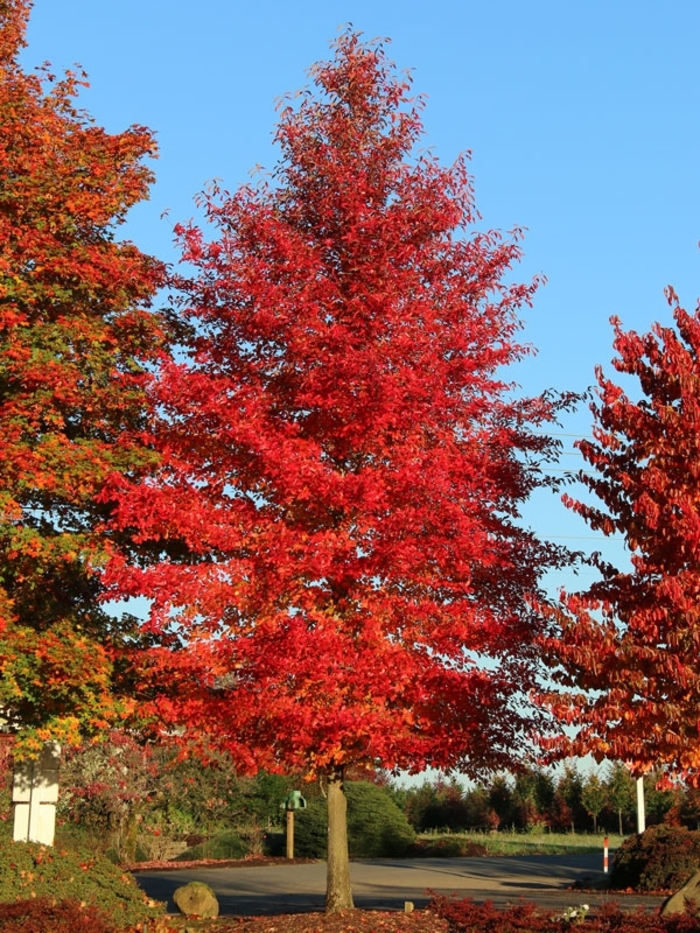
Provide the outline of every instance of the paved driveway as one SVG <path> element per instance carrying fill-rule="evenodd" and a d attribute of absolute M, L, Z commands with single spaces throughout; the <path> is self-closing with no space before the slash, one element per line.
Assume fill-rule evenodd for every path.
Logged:
<path fill-rule="evenodd" d="M 429 891 L 472 898 L 480 902 L 488 900 L 501 907 L 525 898 L 555 912 L 583 903 L 593 906 L 609 900 L 617 900 L 624 909 L 641 905 L 656 907 L 663 898 L 592 893 L 570 889 L 575 882 L 594 882 L 604 879 L 601 854 L 584 855 L 393 860 L 361 860 L 350 863 L 355 907 L 366 909 L 403 910 L 405 901 L 413 901 L 416 907 L 425 906 L 430 899 Z M 205 868 L 142 872 L 135 875 L 139 883 L 149 896 L 169 902 L 169 910 L 176 912 L 172 896 L 175 889 L 191 880 L 203 881 L 211 886 L 218 898 L 222 915 L 246 916 L 268 914 L 318 911 L 324 908 L 326 863 L 318 862 L 309 864 L 255 865 L 231 868 Z"/>

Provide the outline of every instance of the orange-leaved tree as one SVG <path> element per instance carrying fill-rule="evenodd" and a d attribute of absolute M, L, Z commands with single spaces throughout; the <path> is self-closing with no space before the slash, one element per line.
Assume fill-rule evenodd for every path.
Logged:
<path fill-rule="evenodd" d="M 178 228 L 189 273 L 179 279 L 181 323 L 190 329 L 189 358 L 164 366 L 156 393 L 165 417 L 158 445 L 164 461 L 157 477 L 141 485 L 115 479 L 110 495 L 120 497 L 119 526 L 146 544 L 180 542 L 185 557 L 138 564 L 114 559 L 107 572 L 114 595 L 146 595 L 152 602 L 150 628 L 177 634 L 186 650 L 153 655 L 153 676 L 178 687 L 154 702 L 160 721 L 213 733 L 233 750 L 243 767 L 300 770 L 323 781 L 329 801 L 328 911 L 350 907 L 343 777 L 348 766 L 479 768 L 509 767 L 526 744 L 529 713 L 519 701 L 534 683 L 539 619 L 528 600 L 539 593 L 539 574 L 566 557 L 519 524 L 519 508 L 534 488 L 548 481 L 542 466 L 557 450 L 545 429 L 565 399 L 544 397 L 517 400 L 503 370 L 528 352 L 518 340 L 518 309 L 530 301 L 538 283 L 514 284 L 508 272 L 520 256 L 517 238 L 476 231 L 472 188 L 464 158 L 448 168 L 413 148 L 421 135 L 421 101 L 409 97 L 409 80 L 397 77 L 380 44 L 365 44 L 349 31 L 335 45 L 335 57 L 312 70 L 315 87 L 283 106 L 276 136 L 282 155 L 272 180 L 228 194 L 214 187 L 202 198 L 214 239 L 195 226 Z"/>
<path fill-rule="evenodd" d="M 125 708 L 114 686 L 115 654 L 123 644 L 124 626 L 111 620 L 99 607 L 99 568 L 106 554 L 107 538 L 98 530 L 110 508 L 97 498 L 108 475 L 116 472 L 136 476 L 152 466 L 155 456 L 143 434 L 147 426 L 146 387 L 148 365 L 159 357 L 163 329 L 148 307 L 162 277 L 161 265 L 114 235 L 129 208 L 146 197 L 153 173 L 142 161 L 155 150 L 151 132 L 138 126 L 111 136 L 75 105 L 83 77 L 70 72 L 60 81 L 44 70 L 25 74 L 19 62 L 31 3 L 22 0 L 1 0 L 0 9 L 0 505 L 0 716 L 8 728 L 19 732 L 18 747 L 31 756 L 49 739 L 72 742 L 119 719 Z"/>
<path fill-rule="evenodd" d="M 601 577 L 583 592 L 565 595 L 545 647 L 558 685 L 544 698 L 564 724 L 574 727 L 558 744 L 560 754 L 586 754 L 626 762 L 636 774 L 663 764 L 697 782 L 700 778 L 700 669 L 697 662 L 700 643 L 700 330 L 700 310 L 690 314 L 680 307 L 673 289 L 666 290 L 676 326 L 655 325 L 649 334 L 626 332 L 614 318 L 614 368 L 625 378 L 621 386 L 597 370 L 599 400 L 591 406 L 594 416 L 593 439 L 577 442 L 589 468 L 580 478 L 593 495 L 586 501 L 567 499 L 567 504 L 584 518 L 591 528 L 606 535 L 623 536 L 629 550 L 630 566 L 616 566 L 599 556 L 594 559 Z"/>

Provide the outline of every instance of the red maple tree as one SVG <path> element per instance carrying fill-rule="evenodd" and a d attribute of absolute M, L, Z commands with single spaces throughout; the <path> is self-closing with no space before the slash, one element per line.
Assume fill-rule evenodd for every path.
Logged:
<path fill-rule="evenodd" d="M 97 498 L 106 477 L 116 471 L 137 475 L 151 465 L 155 456 L 145 443 L 147 363 L 157 360 L 163 328 L 147 307 L 162 277 L 160 264 L 114 235 L 130 206 L 145 198 L 153 175 L 142 159 L 155 151 L 151 132 L 139 126 L 111 136 L 75 105 L 83 78 L 71 72 L 58 81 L 45 69 L 27 75 L 18 63 L 31 3 L 20 0 L 0 2 L 0 446 L 0 716 L 11 728 L 21 730 L 20 751 L 35 753 L 46 739 L 74 742 L 120 716 L 125 710 L 113 687 L 114 649 L 121 639 L 120 626 L 100 610 L 98 568 L 104 557 L 106 538 L 97 529 L 109 508 Z"/>
<path fill-rule="evenodd" d="M 544 698 L 562 721 L 576 728 L 558 743 L 560 754 L 586 754 L 626 762 L 638 774 L 662 764 L 700 780 L 700 670 L 697 663 L 700 640 L 700 326 L 700 311 L 690 314 L 680 307 L 673 289 L 666 290 L 676 326 L 655 325 L 649 334 L 626 332 L 614 318 L 614 368 L 627 378 L 623 385 L 638 386 L 638 397 L 597 371 L 599 401 L 591 406 L 594 416 L 593 440 L 580 440 L 577 445 L 591 469 L 580 477 L 595 498 L 586 501 L 567 499 L 567 504 L 584 518 L 591 528 L 606 535 L 623 535 L 630 554 L 630 567 L 618 567 L 598 556 L 594 561 L 602 576 L 586 590 L 564 596 L 556 626 L 544 645 L 560 686 Z"/>
<path fill-rule="evenodd" d="M 275 138 L 283 153 L 272 180 L 228 194 L 214 186 L 202 197 L 214 239 L 194 225 L 177 228 L 191 275 L 179 278 L 181 324 L 190 331 L 189 359 L 164 366 L 156 391 L 164 418 L 158 444 L 164 463 L 156 478 L 137 486 L 116 479 L 110 494 L 120 498 L 119 524 L 144 543 L 182 546 L 182 558 L 143 563 L 113 560 L 107 575 L 114 594 L 151 599 L 150 629 L 179 636 L 184 650 L 151 655 L 152 677 L 175 686 L 153 703 L 159 721 L 211 732 L 230 745 L 243 767 L 302 770 L 327 785 L 330 833 L 327 909 L 351 906 L 345 834 L 343 776 L 347 766 L 478 768 L 509 766 L 525 745 L 529 714 L 519 702 L 534 682 L 538 617 L 528 604 L 542 572 L 566 557 L 519 524 L 519 505 L 547 479 L 541 466 L 557 449 L 542 428 L 555 417 L 560 398 L 515 399 L 503 369 L 529 351 L 518 340 L 518 308 L 529 303 L 538 283 L 511 284 L 508 272 L 521 255 L 516 236 L 476 232 L 472 186 L 464 157 L 447 169 L 428 153 L 412 153 L 421 132 L 421 101 L 409 97 L 409 80 L 396 77 L 381 44 L 364 44 L 350 32 L 337 41 L 334 58 L 311 71 L 316 88 L 284 104 Z"/>

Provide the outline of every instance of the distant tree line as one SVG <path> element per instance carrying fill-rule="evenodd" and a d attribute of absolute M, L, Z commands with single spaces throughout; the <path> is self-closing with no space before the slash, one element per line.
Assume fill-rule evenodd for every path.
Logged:
<path fill-rule="evenodd" d="M 625 765 L 617 762 L 599 770 L 585 770 L 574 764 L 567 764 L 558 771 L 531 768 L 514 775 L 498 774 L 487 783 L 464 787 L 457 778 L 426 780 L 414 787 L 403 787 L 394 791 L 396 800 L 405 811 L 409 822 L 417 832 L 438 831 L 518 831 L 613 832 L 624 834 L 636 831 L 636 784 Z M 651 771 L 644 780 L 647 826 L 663 822 L 700 828 L 700 791 L 677 783 L 664 787 L 663 774 Z"/>

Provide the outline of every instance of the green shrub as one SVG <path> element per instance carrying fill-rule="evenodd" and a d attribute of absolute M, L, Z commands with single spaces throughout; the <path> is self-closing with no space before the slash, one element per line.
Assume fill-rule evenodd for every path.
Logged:
<path fill-rule="evenodd" d="M 236 830 L 230 830 L 218 834 L 186 850 L 177 856 L 173 861 L 185 861 L 203 859 L 239 859 L 245 857 L 248 853 L 247 845 Z"/>
<path fill-rule="evenodd" d="M 610 877 L 610 886 L 615 889 L 634 889 L 640 891 L 652 891 L 680 888 L 700 865 L 700 831 L 691 831 L 683 827 L 673 827 L 665 825 L 649 827 L 642 835 L 638 834 L 627 839 L 616 852 Z"/>
<path fill-rule="evenodd" d="M 348 810 L 348 829 L 350 856 L 356 858 L 395 857 L 404 855 L 409 847 L 415 840 L 415 834 L 405 816 L 394 802 L 390 795 L 379 786 L 368 782 L 352 782 L 347 784 Z"/>
<path fill-rule="evenodd" d="M 286 855 L 286 842 L 285 833 L 278 830 L 273 831 L 268 831 L 265 835 L 263 850 L 263 855 L 270 857 L 282 857 Z"/>
<path fill-rule="evenodd" d="M 404 855 L 415 840 L 415 834 L 404 815 L 387 792 L 377 785 L 366 782 L 347 782 L 345 787 L 348 803 L 348 841 L 351 858 L 397 857 Z M 325 858 L 327 853 L 327 813 L 325 800 L 310 798 L 306 810 L 297 812 L 295 820 L 295 857 Z"/>
<path fill-rule="evenodd" d="M 294 826 L 294 856 L 305 858 L 325 858 L 327 854 L 327 812 L 326 801 L 321 798 L 309 798 L 307 802 L 307 809 L 296 811 Z"/>
<path fill-rule="evenodd" d="M 13 842 L 5 844 L 0 851 L 0 904 L 12 904 L 17 901 L 41 898 L 71 900 L 99 909 L 117 929 L 131 927 L 150 919 L 154 919 L 164 913 L 164 906 L 148 901 L 132 877 L 112 863 L 87 851 L 76 850 L 69 852 L 34 844 Z"/>

